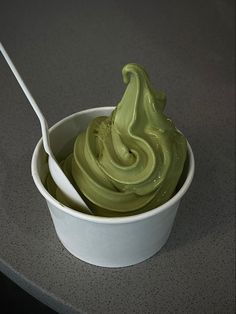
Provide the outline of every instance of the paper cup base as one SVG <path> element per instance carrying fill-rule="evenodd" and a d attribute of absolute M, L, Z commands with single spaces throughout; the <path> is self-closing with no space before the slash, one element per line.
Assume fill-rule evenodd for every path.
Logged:
<path fill-rule="evenodd" d="M 65 216 L 59 209 L 48 202 L 48 205 L 57 234 L 61 242 L 70 253 L 80 259 L 88 263 L 99 266 L 108 267 L 123 267 L 133 265 L 142 262 L 157 253 L 166 242 L 170 234 L 177 210 L 177 206 L 161 213 L 160 215 L 128 224 L 103 224 L 95 225 L 90 222 L 82 220 L 78 222 L 78 218 L 70 215 Z"/>

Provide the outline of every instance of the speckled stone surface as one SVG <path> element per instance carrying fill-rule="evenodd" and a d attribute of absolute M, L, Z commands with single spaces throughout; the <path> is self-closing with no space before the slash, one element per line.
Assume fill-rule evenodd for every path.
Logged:
<path fill-rule="evenodd" d="M 138 265 L 122 269 L 106 269 L 89 265 L 77 259 L 67 252 L 57 238 L 46 204 L 34 185 L 30 171 L 31 154 L 41 134 L 38 120 L 2 57 L 0 57 L 0 236 L 0 270 L 33 295 L 60 313 L 234 313 L 234 142 L 234 1 L 212 0 L 202 1 L 74 1 L 16 1 L 2 0 L 0 11 L 0 38 L 51 125 L 74 112 L 91 107 L 115 105 L 119 101 L 124 89 L 121 76 L 121 69 L 127 62 L 136 62 L 145 66 L 156 88 L 165 91 L 168 96 L 167 111 L 187 137 L 193 148 L 196 160 L 196 173 L 191 188 L 182 202 L 169 241 L 157 255 Z"/>

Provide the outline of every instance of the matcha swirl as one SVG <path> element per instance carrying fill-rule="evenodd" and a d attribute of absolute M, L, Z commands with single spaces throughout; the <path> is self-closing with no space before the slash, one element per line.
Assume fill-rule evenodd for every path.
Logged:
<path fill-rule="evenodd" d="M 64 162 L 64 170 L 68 175 L 73 177 L 74 184 L 87 203 L 94 214 L 104 216 L 117 216 L 130 215 L 152 209 L 166 202 L 173 194 L 183 169 L 187 150 L 186 139 L 175 127 L 172 121 L 163 114 L 166 98 L 163 93 L 154 91 L 150 84 L 149 77 L 143 68 L 136 64 L 129 64 L 124 67 L 122 72 L 124 81 L 127 85 L 123 98 L 109 117 L 98 117 L 91 121 L 86 131 L 78 135 L 74 145 L 74 151 Z M 57 198 L 69 205 L 61 193 L 57 191 Z"/>

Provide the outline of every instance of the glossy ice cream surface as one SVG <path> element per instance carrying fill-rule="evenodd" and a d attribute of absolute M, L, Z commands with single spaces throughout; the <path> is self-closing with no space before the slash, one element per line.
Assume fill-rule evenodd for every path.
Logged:
<path fill-rule="evenodd" d="M 131 215 L 150 210 L 164 203 L 171 198 L 174 193 L 185 163 L 187 148 L 187 143 L 185 138 L 175 127 L 172 121 L 164 115 L 163 111 L 166 103 L 166 98 L 164 94 L 156 91 L 152 88 L 147 74 L 143 68 L 136 64 L 129 64 L 124 67 L 122 72 L 124 81 L 127 85 L 123 98 L 109 117 L 98 117 L 91 121 L 86 131 L 78 135 L 74 145 L 74 150 L 61 164 L 63 169 L 95 215 L 106 216 L 118 216 Z M 74 207 L 57 187 L 50 176 L 47 181 L 49 191 L 63 204 Z"/>

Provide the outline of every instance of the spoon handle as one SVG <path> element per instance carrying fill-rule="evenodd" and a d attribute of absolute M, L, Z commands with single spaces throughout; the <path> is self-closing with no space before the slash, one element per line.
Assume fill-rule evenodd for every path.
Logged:
<path fill-rule="evenodd" d="M 6 51 L 3 46 L 1 42 L 0 43 L 0 50 L 2 54 L 9 66 L 22 89 L 24 93 L 34 110 L 38 117 L 39 118 L 42 132 L 43 142 L 44 148 L 45 150 L 48 154 L 53 156 L 50 146 L 50 142 L 49 138 L 47 121 L 45 119 L 42 113 L 34 99 L 17 70 Z"/>

